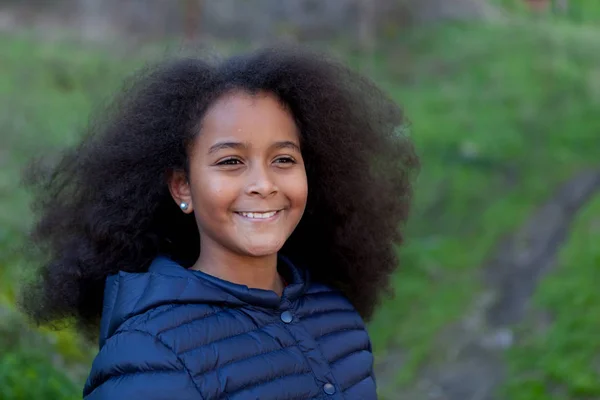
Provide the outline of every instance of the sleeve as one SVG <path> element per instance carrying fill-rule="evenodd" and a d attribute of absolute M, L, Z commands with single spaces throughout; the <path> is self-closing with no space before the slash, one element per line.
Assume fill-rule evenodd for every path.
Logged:
<path fill-rule="evenodd" d="M 172 350 L 155 336 L 147 332 L 138 330 L 120 332 L 108 339 L 96 357 L 92 365 L 91 371 L 83 391 L 84 400 L 119 400 L 124 399 L 164 400 L 177 398 L 179 400 L 203 400 L 201 395 L 187 368 Z"/>

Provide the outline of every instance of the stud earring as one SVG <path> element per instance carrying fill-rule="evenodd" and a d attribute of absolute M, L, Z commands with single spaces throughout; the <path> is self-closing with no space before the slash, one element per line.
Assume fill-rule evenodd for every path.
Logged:
<path fill-rule="evenodd" d="M 183 211 L 187 211 L 189 207 L 189 206 L 186 202 L 182 202 L 180 203 L 180 207 Z"/>

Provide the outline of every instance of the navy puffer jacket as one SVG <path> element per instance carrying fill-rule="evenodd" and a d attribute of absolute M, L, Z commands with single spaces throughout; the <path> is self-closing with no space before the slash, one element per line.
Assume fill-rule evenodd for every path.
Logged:
<path fill-rule="evenodd" d="M 100 336 L 100 350 L 94 362 L 84 389 L 85 400 L 118 400 L 123 399 L 166 400 L 217 399 L 240 400 L 254 399 L 269 400 L 332 399 L 366 400 L 377 399 L 371 345 L 362 319 L 345 297 L 327 286 L 309 283 L 307 271 L 297 268 L 283 258 L 281 272 L 289 283 L 281 298 L 273 292 L 230 283 L 200 272 L 186 269 L 166 257 L 158 257 L 146 273 L 120 273 L 107 279 Z"/>

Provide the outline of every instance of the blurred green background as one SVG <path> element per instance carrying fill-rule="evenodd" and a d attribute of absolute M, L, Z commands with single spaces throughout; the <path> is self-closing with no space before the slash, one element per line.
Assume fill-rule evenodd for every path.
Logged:
<path fill-rule="evenodd" d="M 32 327 L 14 307 L 20 277 L 29 268 L 22 256 L 27 247 L 25 237 L 31 222 L 28 194 L 20 187 L 20 171 L 31 156 L 51 153 L 76 141 L 94 107 L 106 100 L 132 70 L 169 49 L 207 47 L 225 53 L 279 39 L 302 41 L 329 50 L 372 77 L 403 106 L 412 125 L 410 133 L 423 160 L 413 215 L 407 229 L 408 243 L 400 250 L 403 262 L 394 278 L 395 298 L 386 299 L 369 327 L 374 344 L 379 391 L 381 399 L 446 399 L 583 400 L 600 399 L 600 173 L 600 0 L 517 0 L 495 1 L 463 0 L 283 1 L 235 0 L 216 2 L 194 0 L 166 2 L 62 0 L 52 2 L 0 0 L 0 299 L 0 399 L 81 399 L 81 389 L 96 348 L 85 343 L 72 331 Z"/>

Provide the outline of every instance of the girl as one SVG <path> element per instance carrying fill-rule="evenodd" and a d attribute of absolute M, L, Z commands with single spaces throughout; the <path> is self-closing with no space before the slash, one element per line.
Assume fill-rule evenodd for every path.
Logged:
<path fill-rule="evenodd" d="M 411 177 L 418 164 L 412 147 L 400 132 L 404 120 L 398 107 L 369 81 L 322 55 L 298 49 L 270 48 L 212 63 L 190 57 L 160 64 L 140 75 L 100 123 L 94 124 L 79 146 L 68 151 L 50 173 L 40 174 L 31 182 L 38 190 L 35 203 L 40 213 L 32 238 L 46 257 L 36 280 L 25 290 L 24 307 L 37 322 L 46 323 L 73 317 L 86 332 L 99 328 L 99 349 L 83 391 L 86 400 L 158 399 L 376 399 L 371 345 L 364 323 L 370 317 L 397 264 L 395 246 L 401 242 L 399 227 L 406 218 L 411 192 Z"/>

